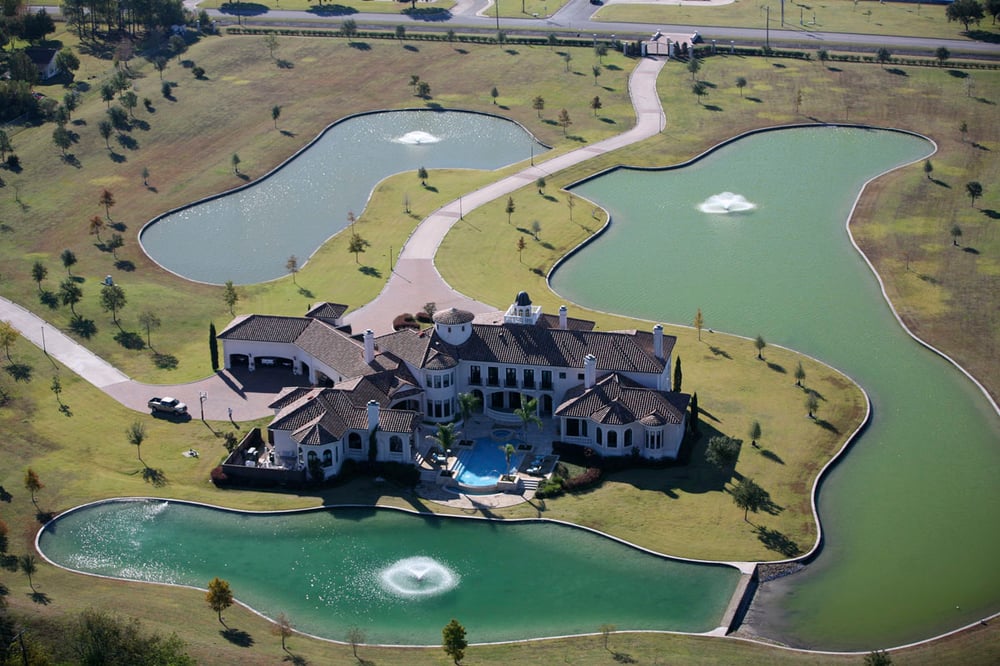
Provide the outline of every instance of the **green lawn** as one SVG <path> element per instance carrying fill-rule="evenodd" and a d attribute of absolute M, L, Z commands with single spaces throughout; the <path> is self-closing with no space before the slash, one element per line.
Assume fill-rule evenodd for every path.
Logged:
<path fill-rule="evenodd" d="M 631 127 L 625 81 L 632 62 L 609 54 L 599 81 L 604 107 L 596 118 L 587 104 L 594 94 L 591 49 L 574 49 L 569 72 L 559 49 L 414 43 L 370 41 L 370 51 L 349 47 L 344 40 L 280 38 L 275 57 L 294 66 L 279 67 L 259 36 L 208 38 L 182 56 L 207 70 L 201 82 L 174 59 L 163 77 L 177 83 L 170 100 L 161 97 L 159 76 L 146 63 L 132 61 L 140 98 L 149 97 L 154 110 L 138 109 L 132 144 L 113 141 L 111 153 L 95 129 L 105 110 L 97 90 L 111 63 L 84 57 L 80 78 L 89 88 L 70 128 L 79 136 L 68 164 L 51 142 L 51 125 L 21 130 L 11 137 L 25 169 L 20 173 L 1 172 L 0 213 L 2 228 L 0 292 L 65 327 L 69 309 L 43 307 L 29 270 L 37 258 L 50 268 L 43 288 L 56 289 L 64 275 L 58 256 L 67 247 L 80 258 L 72 273 L 83 278 L 85 300 L 76 308 L 99 326 L 88 346 L 138 379 L 155 382 L 183 382 L 208 374 L 207 325 L 230 320 L 219 287 L 187 283 L 152 265 L 137 247 L 136 232 L 145 221 L 170 208 L 244 182 L 231 173 L 230 156 L 237 152 L 249 177 L 261 176 L 338 118 L 361 110 L 422 106 L 407 84 L 412 73 L 431 83 L 434 104 L 507 114 L 562 152 Z M 996 387 L 997 240 L 989 221 L 998 204 L 996 103 L 1000 99 L 997 72 L 971 72 L 974 85 L 947 70 L 903 67 L 898 74 L 872 66 L 722 57 L 706 60 L 698 78 L 714 85 L 703 107 L 690 94 L 690 75 L 679 64 L 670 64 L 658 82 L 668 115 L 667 131 L 655 139 L 554 176 L 541 196 L 532 185 L 516 193 L 515 224 L 507 225 L 500 201 L 467 216 L 482 232 L 460 225 L 446 238 L 437 264 L 461 291 L 501 306 L 523 287 L 550 313 L 560 304 L 532 268 L 546 270 L 560 253 L 598 228 L 588 205 L 576 205 L 572 222 L 560 185 L 616 162 L 675 164 L 744 129 L 805 120 L 868 122 L 925 131 L 940 145 L 931 182 L 917 165 L 878 181 L 864 198 L 854 228 L 886 277 L 907 318 Z M 37 525 L 21 480 L 29 464 L 42 476 L 41 508 L 54 511 L 104 496 L 156 494 L 251 508 L 313 506 L 321 502 L 369 501 L 407 507 L 408 497 L 364 482 L 319 493 L 220 492 L 208 483 L 208 471 L 224 455 L 220 440 L 202 423 L 169 424 L 127 411 L 63 369 L 62 411 L 49 387 L 55 367 L 23 340 L 10 349 L 15 361 L 32 367 L 31 382 L 0 378 L 13 400 L 0 410 L 4 433 L 0 483 L 15 499 L 2 507 L 13 553 L 27 552 Z M 755 478 L 785 510 L 778 516 L 753 516 L 806 549 L 816 533 L 807 512 L 809 473 L 829 457 L 839 440 L 804 417 L 801 390 L 754 359 L 751 342 L 720 335 L 700 343 L 692 331 L 677 328 L 686 390 L 696 390 L 716 429 L 742 438 L 754 417 L 765 427 L 762 445 L 786 461 L 785 469 L 746 449 L 736 471 Z M 733 559 L 772 558 L 722 490 L 727 480 L 699 462 L 701 441 L 690 466 L 658 474 L 634 472 L 616 476 L 594 493 L 513 508 L 507 515 L 543 514 L 598 526 L 659 550 Z M 226 616 L 255 637 L 253 649 L 237 648 L 220 637 L 214 617 L 197 592 L 116 584 L 41 567 L 35 581 L 53 602 L 45 606 L 30 603 L 23 576 L 0 571 L 11 605 L 43 626 L 92 603 L 118 609 L 160 629 L 183 627 L 183 637 L 204 662 L 274 663 L 283 657 L 261 619 L 239 609 Z M 292 279 L 241 288 L 237 312 L 299 313 L 315 298 L 361 305 L 380 289 L 383 281 L 360 273 L 342 238 L 333 239 Z M 372 242 L 361 263 L 379 267 L 423 214 L 503 173 L 431 172 L 437 193 L 420 188 L 414 172 L 382 182 L 357 225 Z M 696 638 L 637 636 L 612 638 L 612 647 L 645 663 L 666 661 L 824 663 L 844 660 Z M 114 324 L 97 306 L 95 281 L 110 271 L 129 295 L 122 326 L 138 331 L 138 313 L 152 308 L 165 323 L 152 337 L 157 351 L 177 356 L 176 370 L 155 368 L 149 350 L 126 350 L 113 340 Z M 613 659 L 594 638 L 471 649 L 467 663 L 604 663 Z M 992 627 L 894 658 L 894 663 L 995 662 L 1000 635 Z M 859 395 L 835 373 L 806 360 L 807 385 L 823 383 L 820 417 L 847 433 L 859 417 Z M 134 271 L 120 271 L 86 231 L 89 218 L 104 212 L 97 199 L 104 187 L 116 194 L 111 219 L 125 225 L 122 258 L 134 263 Z M 139 417 L 150 431 L 141 456 L 167 480 L 162 488 L 147 484 L 124 428 Z M 448 662 L 441 651 L 367 650 L 361 655 L 380 664 Z M 349 659 L 349 651 L 298 637 L 289 642 L 294 652 L 318 663 Z M 514 260 L 517 229 L 536 218 L 542 227 L 538 242 L 530 241 L 522 266 Z M 596 315 L 601 329 L 647 327 L 649 323 Z M 972 207 L 963 193 L 965 181 L 982 181 L 987 195 Z M 575 120 L 568 138 L 550 120 L 564 107 Z M 769 359 L 794 368 L 794 353 L 768 348 Z M 962 248 L 955 250 L 948 232 L 953 220 L 963 225 Z M 910 270 L 894 271 L 901 245 L 910 248 Z M 282 104 L 281 132 L 275 130 L 269 110 Z M 547 100 L 541 119 L 530 106 L 536 94 Z M 403 192 L 411 197 L 412 217 L 400 211 Z M 198 460 L 179 455 L 192 446 L 203 453 Z M 734 86 L 737 75 L 749 79 L 743 94 Z M 493 85 L 501 92 L 495 107 L 488 92 Z M 149 188 L 142 186 L 142 168 L 150 169 Z M 958 133 L 959 118 L 968 123 L 967 135 Z M 41 91 L 61 98 L 59 85 Z"/>
<path fill-rule="evenodd" d="M 703 26 L 764 28 L 767 23 L 771 30 L 791 30 L 805 34 L 813 31 L 957 39 L 968 38 L 961 23 L 947 21 L 944 5 L 913 2 L 878 2 L 874 0 L 825 0 L 821 2 L 784 2 L 784 24 L 781 15 L 782 2 L 777 1 L 736 0 L 730 4 L 718 6 L 700 6 L 696 3 L 681 5 L 665 2 L 661 4 L 611 4 L 601 9 L 595 18 L 600 21 Z M 972 38 L 996 40 L 997 27 L 988 16 L 979 26 L 971 26 Z"/>

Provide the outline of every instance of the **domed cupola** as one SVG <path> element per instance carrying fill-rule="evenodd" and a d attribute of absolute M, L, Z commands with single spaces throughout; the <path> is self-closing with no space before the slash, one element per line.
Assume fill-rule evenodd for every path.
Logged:
<path fill-rule="evenodd" d="M 472 332 L 473 313 L 452 307 L 435 313 L 433 319 L 435 331 L 439 337 L 447 343 L 453 345 L 460 345 L 468 340 Z"/>
<path fill-rule="evenodd" d="M 526 325 L 535 324 L 541 314 L 541 307 L 532 305 L 530 297 L 526 291 L 522 291 L 517 294 L 514 302 L 508 309 L 504 317 L 504 323 Z"/>

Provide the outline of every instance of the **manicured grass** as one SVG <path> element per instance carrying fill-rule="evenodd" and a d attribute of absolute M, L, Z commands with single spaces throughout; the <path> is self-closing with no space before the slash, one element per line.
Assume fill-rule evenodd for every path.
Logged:
<path fill-rule="evenodd" d="M 961 23 L 947 21 L 944 5 L 913 2 L 888 2 L 841 0 L 826 0 L 817 3 L 789 2 L 784 4 L 785 17 L 782 25 L 781 2 L 761 2 L 750 0 L 737 0 L 733 3 L 719 6 L 677 5 L 672 3 L 652 4 L 611 4 L 601 9 L 594 19 L 599 21 L 704 26 L 765 28 L 767 18 L 766 7 L 770 7 L 769 26 L 771 30 L 787 30 L 805 33 L 814 31 L 959 39 L 968 38 Z M 988 16 L 979 26 L 971 25 L 970 30 L 995 37 L 998 31 Z"/>

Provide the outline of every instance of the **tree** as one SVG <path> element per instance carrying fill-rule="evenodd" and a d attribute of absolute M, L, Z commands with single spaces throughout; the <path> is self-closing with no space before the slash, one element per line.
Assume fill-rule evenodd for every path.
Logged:
<path fill-rule="evenodd" d="M 8 321 L 0 321 L 0 344 L 3 344 L 8 361 L 12 361 L 10 354 L 9 347 L 19 339 L 20 335 L 19 331 Z"/>
<path fill-rule="evenodd" d="M 398 40 L 402 41 L 405 37 L 406 31 L 405 26 L 401 25 L 397 25 L 395 28 L 395 36 Z"/>
<path fill-rule="evenodd" d="M 983 187 L 978 181 L 972 181 L 967 183 L 965 187 L 967 195 L 970 197 L 971 205 L 974 206 L 976 199 L 982 196 L 983 192 Z"/>
<path fill-rule="evenodd" d="M 274 105 L 271 110 L 271 114 L 275 129 L 277 129 L 277 121 L 281 114 L 281 105 Z"/>
<path fill-rule="evenodd" d="M 693 323 L 694 327 L 698 330 L 698 340 L 701 341 L 701 333 L 703 326 L 704 322 L 702 312 L 698 307 Z"/>
<path fill-rule="evenodd" d="M 438 447 L 446 453 L 453 448 L 457 440 L 458 434 L 455 430 L 455 422 L 448 423 L 437 424 L 437 430 L 436 434 L 428 435 L 428 438 L 435 442 Z"/>
<path fill-rule="evenodd" d="M 596 45 L 594 49 L 595 53 L 598 57 L 602 65 L 603 63 L 603 58 L 607 55 L 608 51 L 608 47 L 605 43 L 601 43 Z"/>
<path fill-rule="evenodd" d="M 107 248 L 111 250 L 113 255 L 116 260 L 117 258 L 117 249 L 121 248 L 124 244 L 124 237 L 119 233 L 113 233 L 110 239 L 106 244 Z"/>
<path fill-rule="evenodd" d="M 731 490 L 734 503 L 745 511 L 744 520 L 749 523 L 748 514 L 751 510 L 755 513 L 767 503 L 769 494 L 765 491 L 749 477 L 745 477 L 740 480 L 732 491 Z"/>
<path fill-rule="evenodd" d="M 491 88 L 490 94 L 492 98 L 494 106 L 495 105 L 497 104 L 497 99 L 499 95 L 499 91 L 498 90 L 495 86 Z"/>
<path fill-rule="evenodd" d="M 75 304 L 79 302 L 82 298 L 82 290 L 76 282 L 69 277 L 60 284 L 59 297 L 63 305 L 68 305 L 71 309 L 72 314 L 76 316 L 75 309 Z"/>
<path fill-rule="evenodd" d="M 567 110 L 564 107 L 559 113 L 557 120 L 558 125 L 562 127 L 565 136 L 568 128 L 572 123 L 570 116 Z"/>
<path fill-rule="evenodd" d="M 214 322 L 210 323 L 209 334 L 210 360 L 213 371 L 217 371 L 219 368 L 219 352 L 216 331 Z"/>
<path fill-rule="evenodd" d="M 962 142 L 965 143 L 968 132 L 968 125 L 964 120 L 960 125 L 959 130 L 962 137 Z"/>
<path fill-rule="evenodd" d="M 39 261 L 35 261 L 31 269 L 32 278 L 37 284 L 39 292 L 41 290 L 41 282 L 48 276 L 48 270 L 46 266 Z"/>
<path fill-rule="evenodd" d="M 446 654 L 453 659 L 456 666 L 464 657 L 464 652 L 468 644 L 466 637 L 466 629 L 455 619 L 453 619 L 442 629 L 443 641 L 442 647 Z"/>
<path fill-rule="evenodd" d="M 539 176 L 535 183 L 538 190 L 539 194 L 544 194 L 544 191 L 547 184 L 544 176 Z"/>
<path fill-rule="evenodd" d="M 924 161 L 923 170 L 926 176 L 930 181 L 931 175 L 933 171 L 933 166 L 930 159 Z"/>
<path fill-rule="evenodd" d="M 687 69 L 691 76 L 691 80 L 694 81 L 695 79 L 695 75 L 701 70 L 700 61 L 696 57 L 692 56 L 689 60 L 687 65 Z"/>
<path fill-rule="evenodd" d="M 159 74 L 160 81 L 164 80 L 163 79 L 162 74 L 165 69 L 168 62 L 167 58 L 161 56 L 157 56 L 153 58 L 152 63 Z"/>
<path fill-rule="evenodd" d="M 31 496 L 31 500 L 37 511 L 39 508 L 37 503 L 36 494 L 45 487 L 43 483 L 41 483 L 38 475 L 30 466 L 26 471 L 24 477 L 24 486 L 26 490 L 28 490 Z"/>
<path fill-rule="evenodd" d="M 356 263 L 360 263 L 359 258 L 359 254 L 365 252 L 365 249 L 370 246 L 369 242 L 354 231 L 350 237 L 348 250 L 356 255 Z"/>
<path fill-rule="evenodd" d="M 417 86 L 417 96 L 423 99 L 429 99 L 431 96 L 431 87 L 429 83 L 425 81 L 421 81 Z"/>
<path fill-rule="evenodd" d="M 691 89 L 697 100 L 700 105 L 702 104 L 701 98 L 708 94 L 707 86 L 703 83 L 699 81 L 693 83 Z"/>
<path fill-rule="evenodd" d="M 951 234 L 953 241 L 953 245 L 957 247 L 959 245 L 958 240 L 962 235 L 962 230 L 960 226 L 955 223 L 951 228 Z"/>
<path fill-rule="evenodd" d="M 794 375 L 796 380 L 796 386 L 801 387 L 803 382 L 806 377 L 806 373 L 802 365 L 801 361 L 799 361 Z"/>
<path fill-rule="evenodd" d="M 109 139 L 113 132 L 113 127 L 110 121 L 106 120 L 100 120 L 98 124 L 98 129 L 101 136 L 106 141 L 106 146 L 110 151 L 110 146 Z"/>
<path fill-rule="evenodd" d="M 50 384 L 50 389 L 53 393 L 57 399 L 57 402 L 62 406 L 61 400 L 62 386 L 61 381 L 58 374 L 55 374 Z"/>
<path fill-rule="evenodd" d="M 420 80 L 420 76 L 416 74 L 411 74 L 409 84 L 411 88 L 415 91 L 416 87 Z"/>
<path fill-rule="evenodd" d="M 742 99 L 743 95 L 743 90 L 746 86 L 748 82 L 746 78 L 742 76 L 736 78 L 736 85 L 740 92 Z"/>
<path fill-rule="evenodd" d="M 721 469 L 725 469 L 734 467 L 738 459 L 742 444 L 742 440 L 724 435 L 712 436 L 709 442 L 706 451 L 706 460 L 711 464 Z"/>
<path fill-rule="evenodd" d="M 542 228 L 541 223 L 537 219 L 532 221 L 531 226 L 531 230 L 534 237 L 537 242 L 538 236 Z"/>
<path fill-rule="evenodd" d="M 995 26 L 996 22 L 997 16 L 1000 15 L 1000 0 L 985 0 L 985 8 L 986 12 L 992 16 L 992 22 Z"/>
<path fill-rule="evenodd" d="M 8 134 L 4 131 L 0 129 L 0 161 L 5 161 L 8 153 L 13 152 L 13 147 Z"/>
<path fill-rule="evenodd" d="M 278 45 L 278 41 L 277 36 L 273 33 L 268 33 L 264 38 L 264 45 L 268 48 L 270 56 L 273 60 L 274 56 L 274 51 Z"/>
<path fill-rule="evenodd" d="M 96 235 L 99 242 L 103 243 L 100 234 L 101 230 L 105 227 L 104 221 L 100 217 L 95 215 L 89 220 L 89 233 L 92 235 Z"/>
<path fill-rule="evenodd" d="M 678 392 L 682 391 L 682 383 L 683 375 L 680 355 L 678 356 L 675 364 L 673 382 L 672 390 Z"/>
<path fill-rule="evenodd" d="M 138 320 L 141 326 L 146 329 L 147 335 L 147 345 L 152 349 L 151 340 L 151 331 L 160 327 L 162 322 L 158 316 L 153 311 L 146 310 L 140 314 Z"/>
<path fill-rule="evenodd" d="M 762 430 L 759 421 L 754 420 L 750 428 L 748 433 L 752 440 L 751 445 L 756 448 L 757 445 L 757 440 L 761 438 Z"/>
<path fill-rule="evenodd" d="M 62 125 L 57 125 L 53 130 L 52 139 L 54 144 L 60 149 L 63 156 L 66 156 L 66 150 L 72 146 L 72 137 L 67 129 Z"/>
<path fill-rule="evenodd" d="M 356 21 L 353 19 L 346 19 L 341 23 L 340 30 L 340 34 L 346 38 L 350 39 L 356 36 L 358 30 Z"/>
<path fill-rule="evenodd" d="M 231 158 L 231 163 L 235 174 L 240 174 L 239 167 L 241 160 L 238 154 L 234 153 Z"/>
<path fill-rule="evenodd" d="M 810 418 L 815 418 L 815 413 L 817 412 L 819 405 L 818 399 L 815 393 L 809 390 L 806 400 L 806 406 L 809 419 Z"/>
<path fill-rule="evenodd" d="M 511 460 L 516 451 L 516 447 L 511 443 L 508 443 L 501 447 L 505 457 L 505 466 L 503 476 L 506 479 L 510 478 Z"/>
<path fill-rule="evenodd" d="M 286 639 L 293 635 L 294 631 L 293 627 L 289 619 L 284 612 L 280 612 L 271 628 L 272 633 L 280 638 L 282 650 L 287 651 L 286 644 Z"/>
<path fill-rule="evenodd" d="M 68 249 L 64 249 L 60 256 L 60 258 L 66 270 L 68 275 L 71 275 L 71 267 L 77 263 L 77 258 L 74 252 Z"/>
<path fill-rule="evenodd" d="M 353 229 L 356 219 L 355 215 L 352 210 L 351 212 L 349 209 L 346 219 L 349 224 L 352 228 Z"/>
<path fill-rule="evenodd" d="M 575 204 L 576 204 L 575 199 L 572 193 L 567 193 L 567 205 L 569 209 L 570 221 L 574 220 L 573 219 L 573 215 Z"/>
<path fill-rule="evenodd" d="M 601 67 L 598 65 L 592 65 L 592 71 L 594 78 L 594 84 L 592 85 L 597 85 L 598 78 L 601 73 Z"/>
<path fill-rule="evenodd" d="M 293 254 L 287 259 L 286 264 L 286 270 L 292 275 L 293 279 L 293 284 L 297 284 L 296 279 L 296 274 L 299 270 L 299 266 L 297 257 Z"/>
<path fill-rule="evenodd" d="M 891 53 L 888 49 L 884 47 L 880 47 L 876 53 L 876 61 L 879 62 L 883 69 L 885 63 L 891 61 Z"/>
<path fill-rule="evenodd" d="M 537 95 L 533 100 L 532 104 L 532 108 L 536 111 L 538 118 L 541 118 L 541 113 L 543 109 L 544 111 L 545 103 L 543 97 Z"/>
<path fill-rule="evenodd" d="M 505 210 L 508 217 L 508 224 L 510 224 L 512 215 L 515 211 L 515 203 L 513 197 L 509 196 L 506 203 Z"/>
<path fill-rule="evenodd" d="M 27 576 L 32 592 L 36 592 L 33 584 L 32 577 L 37 571 L 36 559 L 34 555 L 29 553 L 21 556 L 18 559 L 18 564 L 21 571 Z"/>
<path fill-rule="evenodd" d="M 689 406 L 690 416 L 690 422 L 689 426 L 691 431 L 696 434 L 699 432 L 699 419 L 700 411 L 698 407 L 698 402 L 697 393 L 695 392 L 692 396 Z"/>
<path fill-rule="evenodd" d="M 118 285 L 106 285 L 102 287 L 100 299 L 102 308 L 106 311 L 111 312 L 113 316 L 113 322 L 118 325 L 117 312 L 123 308 L 127 302 L 126 296 L 124 290 Z"/>
<path fill-rule="evenodd" d="M 891 666 L 892 662 L 889 653 L 883 650 L 876 650 L 866 654 L 864 661 L 865 666 Z"/>
<path fill-rule="evenodd" d="M 594 111 L 594 115 L 597 116 L 598 112 L 603 106 L 601 100 L 599 96 L 596 96 L 591 100 L 590 105 L 591 109 Z"/>
<path fill-rule="evenodd" d="M 212 610 L 217 612 L 219 621 L 225 626 L 221 613 L 233 604 L 234 598 L 229 583 L 219 577 L 215 577 L 209 582 L 207 592 L 205 597 Z"/>
<path fill-rule="evenodd" d="M 123 94 L 120 101 L 122 106 L 128 111 L 129 116 L 134 118 L 134 110 L 138 105 L 138 97 L 136 93 L 132 91 L 128 91 Z"/>
<path fill-rule="evenodd" d="M 224 297 L 224 301 L 229 308 L 234 317 L 235 313 L 234 309 L 239 300 L 239 296 L 233 283 L 231 280 L 225 282 L 223 297 Z"/>
<path fill-rule="evenodd" d="M 518 252 L 519 256 L 519 262 L 523 263 L 522 255 L 523 251 L 526 247 L 526 242 L 523 236 L 520 236 L 516 244 L 516 248 Z"/>
<path fill-rule="evenodd" d="M 562 55 L 565 65 L 565 71 L 568 72 L 570 71 L 570 64 L 572 60 L 572 56 L 568 51 Z"/>
<path fill-rule="evenodd" d="M 479 408 L 481 401 L 479 397 L 471 393 L 460 393 L 457 397 L 458 409 L 463 421 L 468 421 L 474 412 Z"/>
<path fill-rule="evenodd" d="M 196 662 L 186 653 L 183 641 L 175 634 L 165 637 L 156 633 L 145 633 L 139 620 L 134 618 L 124 619 L 106 611 L 91 608 L 81 612 L 66 636 L 77 659 L 73 663 L 94 665 L 145 664 L 149 666 L 194 666 Z"/>
<path fill-rule="evenodd" d="M 417 174 L 418 178 L 421 182 L 422 186 L 426 187 L 426 181 L 428 177 L 428 170 L 422 166 L 418 168 Z"/>
<path fill-rule="evenodd" d="M 965 32 L 969 32 L 969 25 L 973 23 L 978 24 L 985 16 L 983 6 L 976 0 L 956 0 L 946 7 L 946 15 L 948 22 L 959 22 L 963 24 Z"/>
<path fill-rule="evenodd" d="M 935 52 L 935 56 L 939 62 L 942 66 L 950 57 L 950 51 L 945 47 L 938 47 Z"/>
<path fill-rule="evenodd" d="M 437 310 L 436 303 L 432 301 L 430 302 L 426 302 L 423 307 L 423 311 L 427 316 L 428 319 L 433 320 L 434 315 Z"/>
<path fill-rule="evenodd" d="M 766 347 L 766 342 L 762 336 L 758 335 L 754 341 L 754 345 L 757 350 L 757 359 L 763 360 L 762 354 L 762 350 Z"/>
<path fill-rule="evenodd" d="M 616 631 L 616 626 L 613 624 L 609 624 L 605 623 L 600 626 L 599 629 L 602 634 L 603 640 L 603 645 L 605 650 L 608 650 L 608 646 L 609 636 Z"/>
<path fill-rule="evenodd" d="M 112 192 L 104 188 L 101 193 L 99 200 L 100 205 L 104 206 L 106 210 L 106 218 L 110 220 L 110 208 L 114 206 L 116 202 Z"/>
<path fill-rule="evenodd" d="M 138 420 L 131 423 L 129 427 L 126 430 L 126 435 L 129 443 L 136 447 L 139 461 L 145 466 L 145 464 L 141 457 L 141 446 L 146 436 L 144 424 Z"/>
<path fill-rule="evenodd" d="M 351 645 L 354 657 L 358 659 L 357 649 L 358 645 L 365 643 L 366 637 L 364 631 L 355 626 L 349 629 L 346 635 L 346 641 Z"/>

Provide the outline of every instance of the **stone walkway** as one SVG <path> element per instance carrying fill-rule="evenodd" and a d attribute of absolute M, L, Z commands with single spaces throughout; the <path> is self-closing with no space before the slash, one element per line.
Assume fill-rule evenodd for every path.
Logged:
<path fill-rule="evenodd" d="M 468 212 L 537 180 L 597 156 L 656 135 L 665 126 L 665 118 L 656 89 L 656 79 L 666 60 L 647 58 L 640 61 L 629 78 L 629 91 L 637 117 L 634 128 L 612 138 L 553 157 L 466 195 L 442 207 L 418 225 L 400 254 L 399 259 L 384 289 L 374 301 L 349 314 L 346 319 L 357 330 L 371 328 L 379 334 L 390 332 L 392 319 L 398 314 L 431 300 L 440 308 L 457 307 L 477 313 L 496 311 L 495 307 L 470 299 L 451 288 L 441 277 L 434 265 L 434 256 L 443 238 L 460 217 L 460 211 Z M 0 298 L 0 320 L 8 321 L 28 340 L 44 350 L 50 356 L 125 406 L 138 411 L 148 411 L 146 403 L 151 396 L 171 395 L 187 403 L 192 417 L 200 418 L 203 405 L 205 419 L 228 420 L 243 421 L 264 417 L 271 413 L 267 406 L 277 389 L 259 372 L 243 377 L 224 371 L 198 381 L 174 385 L 150 385 L 133 380 L 69 336 L 26 309 L 8 300 Z M 202 406 L 201 394 L 206 396 Z"/>

